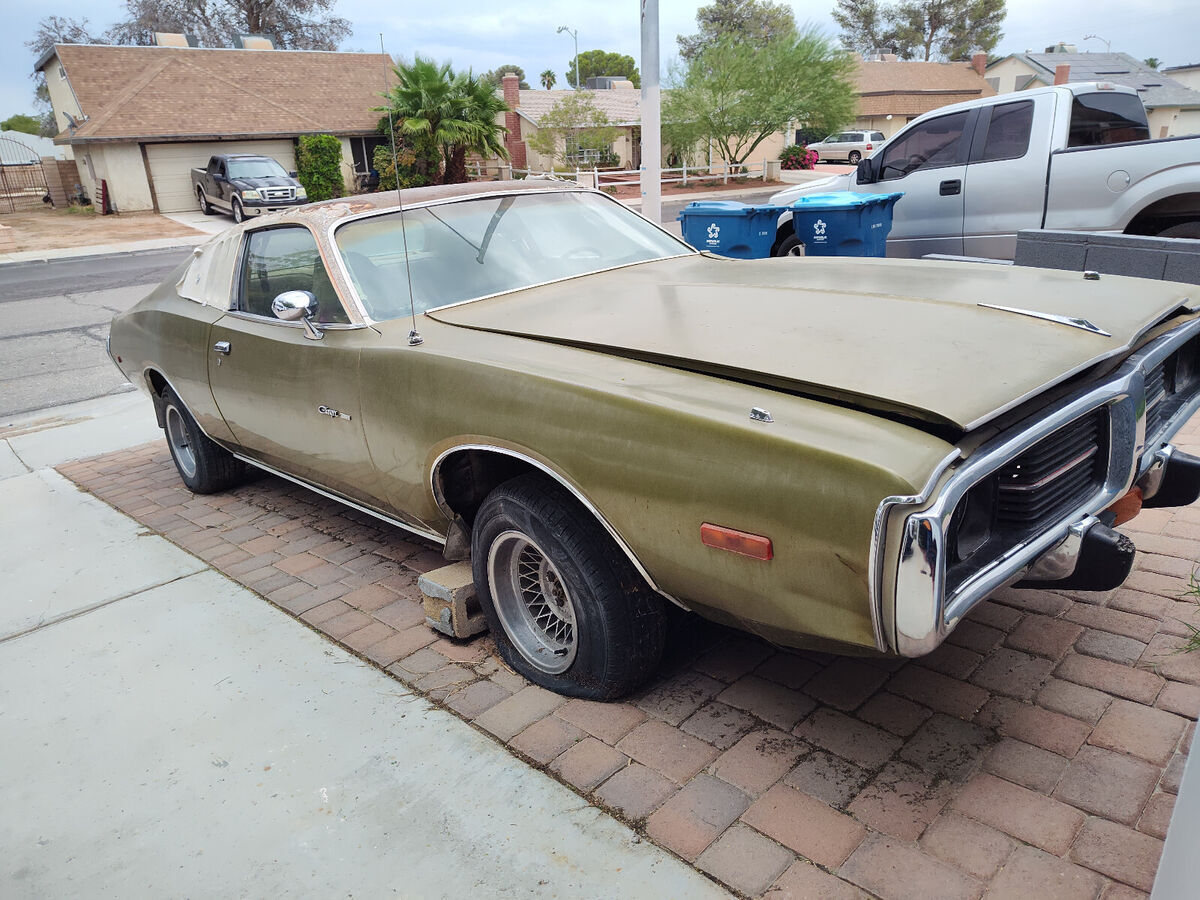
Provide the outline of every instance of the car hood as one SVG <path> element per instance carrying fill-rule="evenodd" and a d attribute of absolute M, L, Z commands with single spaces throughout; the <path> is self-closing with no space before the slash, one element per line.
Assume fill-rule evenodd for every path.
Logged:
<path fill-rule="evenodd" d="M 267 187 L 295 187 L 298 183 L 296 180 L 286 176 L 262 176 L 249 178 L 240 177 L 232 180 L 235 186 L 255 189 Z"/>
<path fill-rule="evenodd" d="M 1103 275 L 1099 280 L 1085 280 L 1081 274 L 1021 267 L 913 260 L 784 258 L 750 261 L 726 260 L 699 254 L 635 265 L 430 311 L 427 315 L 444 323 L 586 348 L 818 397 L 968 431 L 1036 394 L 1108 358 L 1125 354 L 1150 328 L 1181 307 L 1192 308 L 1188 285 Z M 1110 336 L 1024 314 L 984 307 L 982 303 L 1089 320 Z"/>
<path fill-rule="evenodd" d="M 853 186 L 851 182 L 854 173 L 847 173 L 839 175 L 834 175 L 821 179 L 802 183 L 783 190 L 772 196 L 768 202 L 773 205 L 789 205 L 801 196 L 813 193 L 819 193 L 852 190 Z"/>

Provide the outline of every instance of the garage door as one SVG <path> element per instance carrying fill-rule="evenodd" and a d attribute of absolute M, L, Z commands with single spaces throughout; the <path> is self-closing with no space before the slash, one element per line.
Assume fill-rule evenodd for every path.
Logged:
<path fill-rule="evenodd" d="M 217 154 L 248 153 L 272 157 L 288 171 L 295 171 L 294 147 L 290 140 L 268 141 L 147 144 L 146 149 L 151 177 L 159 212 L 176 212 L 195 209 L 197 205 L 192 186 L 190 172 L 191 168 L 206 166 L 210 157 Z"/>

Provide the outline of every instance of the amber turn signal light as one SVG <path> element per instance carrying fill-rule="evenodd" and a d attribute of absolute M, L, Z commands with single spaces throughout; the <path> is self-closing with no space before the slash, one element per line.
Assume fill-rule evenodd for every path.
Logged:
<path fill-rule="evenodd" d="M 1143 493 L 1140 487 L 1135 486 L 1105 510 L 1115 513 L 1114 528 L 1136 517 L 1141 511 L 1143 504 Z"/>
<path fill-rule="evenodd" d="M 773 559 L 773 547 L 770 538 L 704 522 L 700 529 L 701 540 L 704 545 L 720 550 L 724 550 L 757 559 L 767 561 Z"/>

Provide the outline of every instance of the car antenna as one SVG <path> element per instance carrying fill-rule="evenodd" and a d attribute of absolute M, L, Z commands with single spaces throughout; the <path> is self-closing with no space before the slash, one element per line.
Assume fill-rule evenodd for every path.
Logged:
<path fill-rule="evenodd" d="M 392 155 L 399 209 L 408 289 L 410 301 L 411 327 L 408 337 L 408 345 L 413 346 L 423 344 L 423 339 L 416 328 L 415 309 L 415 302 L 413 294 L 410 262 L 407 241 L 404 207 L 399 175 L 398 158 L 392 109 L 388 92 L 387 64 L 385 61 L 384 72 L 384 96 L 387 106 L 391 154 Z M 383 33 L 379 33 L 381 54 L 387 56 L 384 46 Z"/>

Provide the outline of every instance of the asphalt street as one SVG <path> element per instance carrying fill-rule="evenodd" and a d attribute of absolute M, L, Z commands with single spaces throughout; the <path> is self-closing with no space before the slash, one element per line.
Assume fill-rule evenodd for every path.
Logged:
<path fill-rule="evenodd" d="M 125 379 L 108 358 L 105 348 L 109 323 L 114 314 L 134 305 L 191 253 L 191 247 L 177 250 L 0 266 L 0 426 L 4 419 L 24 412 L 99 397 L 129 389 Z"/>

